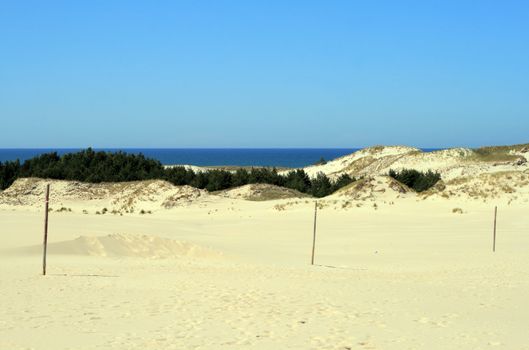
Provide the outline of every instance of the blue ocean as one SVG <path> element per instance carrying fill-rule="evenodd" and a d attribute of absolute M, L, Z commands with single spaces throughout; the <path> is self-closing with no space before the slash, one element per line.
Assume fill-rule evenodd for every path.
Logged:
<path fill-rule="evenodd" d="M 278 148 L 264 149 L 238 148 L 234 149 L 222 148 L 184 148 L 159 149 L 151 148 L 126 148 L 122 149 L 112 148 L 97 149 L 98 150 L 114 152 L 121 151 L 128 153 L 141 153 L 147 157 L 157 159 L 164 165 L 185 164 L 201 166 L 254 166 L 303 167 L 316 163 L 322 158 L 330 160 L 352 153 L 358 150 L 354 148 Z M 18 159 L 22 162 L 28 159 L 44 153 L 56 152 L 60 155 L 67 153 L 76 152 L 81 149 L 0 149 L 0 162 Z M 424 151 L 431 151 L 434 149 L 424 149 Z"/>

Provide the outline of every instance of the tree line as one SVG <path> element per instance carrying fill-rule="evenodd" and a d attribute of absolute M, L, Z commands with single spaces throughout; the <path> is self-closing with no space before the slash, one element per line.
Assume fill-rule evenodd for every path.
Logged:
<path fill-rule="evenodd" d="M 187 185 L 210 191 L 222 190 L 249 184 L 269 184 L 289 188 L 318 197 L 324 197 L 356 180 L 345 173 L 333 181 L 322 173 L 311 179 L 303 169 L 292 170 L 284 174 L 279 174 L 275 168 L 256 168 L 246 169 L 242 168 L 232 171 L 216 169 L 197 171 L 180 166 L 165 168 L 159 161 L 147 158 L 141 154 L 130 154 L 122 152 L 109 152 L 97 151 L 89 148 L 81 151 L 60 156 L 55 152 L 43 154 L 27 160 L 23 163 L 15 161 L 0 162 L 0 190 L 7 189 L 17 178 L 32 177 L 77 181 L 93 183 L 134 181 L 158 179 L 167 181 L 175 185 Z"/>

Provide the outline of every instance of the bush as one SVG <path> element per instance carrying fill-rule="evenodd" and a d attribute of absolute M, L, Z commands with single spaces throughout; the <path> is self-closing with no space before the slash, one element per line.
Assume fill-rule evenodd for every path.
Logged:
<path fill-rule="evenodd" d="M 186 185 L 192 183 L 196 175 L 192 169 L 187 169 L 182 166 L 170 167 L 172 168 L 165 169 L 164 176 L 165 180 L 172 183 L 177 186 Z"/>
<path fill-rule="evenodd" d="M 221 170 L 211 170 L 207 172 L 208 178 L 208 182 L 205 188 L 210 192 L 215 191 L 227 189 L 231 187 L 232 181 L 232 175 L 229 171 Z"/>
<path fill-rule="evenodd" d="M 18 177 L 20 170 L 20 163 L 17 159 L 16 161 L 8 161 L 4 163 L 0 162 L 0 190 L 3 190 L 9 187 Z"/>
<path fill-rule="evenodd" d="M 413 189 L 417 192 L 422 192 L 427 190 L 435 185 L 441 178 L 440 174 L 436 172 L 429 170 L 426 172 L 421 172 L 414 169 L 404 169 L 399 172 L 397 172 L 391 169 L 389 172 L 389 176 L 400 182 Z"/>
<path fill-rule="evenodd" d="M 19 161 L 0 163 L 0 190 L 7 189 L 17 178 L 28 177 L 34 177 L 77 181 L 93 183 L 106 182 L 118 182 L 157 179 L 165 180 L 175 185 L 187 185 L 210 191 L 217 191 L 248 184 L 261 183 L 285 187 L 320 197 L 326 196 L 355 180 L 345 173 L 334 182 L 322 173 L 312 180 L 303 169 L 292 170 L 285 175 L 279 174 L 275 168 L 253 168 L 249 171 L 242 168 L 232 172 L 225 170 L 210 170 L 197 172 L 180 166 L 165 169 L 159 161 L 146 158 L 141 154 L 129 154 L 122 152 L 97 152 L 89 148 L 79 152 L 66 154 L 61 157 L 55 152 L 40 155 L 26 161 L 21 165 Z M 107 213 L 104 209 L 99 215 Z"/>
<path fill-rule="evenodd" d="M 347 174 L 343 174 L 334 182 L 332 192 L 334 192 L 341 188 L 346 186 L 357 180 L 354 178 L 353 178 Z"/>
<path fill-rule="evenodd" d="M 279 186 L 283 186 L 285 182 L 284 177 L 278 174 L 276 169 L 264 168 L 252 168 L 248 176 L 248 183 L 263 183 L 275 185 Z"/>
<path fill-rule="evenodd" d="M 300 169 L 294 170 L 289 172 L 286 176 L 284 186 L 298 191 L 306 193 L 309 192 L 312 186 L 311 180 L 304 170 Z"/>
<path fill-rule="evenodd" d="M 333 191 L 333 186 L 327 176 L 320 172 L 312 181 L 311 188 L 311 193 L 314 197 L 318 197 L 319 198 L 324 197 L 332 193 Z"/>
<path fill-rule="evenodd" d="M 245 185 L 249 183 L 250 176 L 247 170 L 242 168 L 236 170 L 232 177 L 232 186 L 237 187 Z"/>
<path fill-rule="evenodd" d="M 314 165 L 323 165 L 327 164 L 327 161 L 323 158 L 325 157 L 320 157 L 320 158 L 316 163 L 315 161 Z"/>

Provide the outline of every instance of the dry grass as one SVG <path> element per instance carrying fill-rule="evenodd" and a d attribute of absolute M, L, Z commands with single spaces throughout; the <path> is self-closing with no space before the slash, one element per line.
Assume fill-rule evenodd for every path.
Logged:
<path fill-rule="evenodd" d="M 246 185 L 236 188 L 214 192 L 210 193 L 212 194 L 228 198 L 242 199 L 252 201 L 264 201 L 295 198 L 311 198 L 311 196 L 292 189 L 266 184 L 249 184 L 251 185 Z"/>
<path fill-rule="evenodd" d="M 518 144 L 520 145 L 504 146 L 482 147 L 483 148 L 474 149 L 474 154 L 471 158 L 474 160 L 486 162 L 508 162 L 515 161 L 521 157 L 510 153 L 511 152 L 520 152 L 529 149 L 529 144 Z"/>

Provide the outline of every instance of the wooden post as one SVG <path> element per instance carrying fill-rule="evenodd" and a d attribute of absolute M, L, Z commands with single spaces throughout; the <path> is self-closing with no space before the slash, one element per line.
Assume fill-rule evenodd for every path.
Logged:
<path fill-rule="evenodd" d="M 43 275 L 46 275 L 46 265 L 47 245 L 48 225 L 48 218 L 49 198 L 50 186 L 48 183 L 46 187 L 45 204 L 45 222 L 44 231 L 43 252 Z"/>
<path fill-rule="evenodd" d="M 496 239 L 497 221 L 497 206 L 495 207 L 494 216 L 494 221 L 493 238 L 493 252 L 495 252 L 496 244 Z"/>
<path fill-rule="evenodd" d="M 315 247 L 316 237 L 316 231 L 317 213 L 317 206 L 318 204 L 316 200 L 315 205 L 314 218 L 313 237 L 312 252 L 311 265 L 314 265 Z"/>

